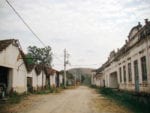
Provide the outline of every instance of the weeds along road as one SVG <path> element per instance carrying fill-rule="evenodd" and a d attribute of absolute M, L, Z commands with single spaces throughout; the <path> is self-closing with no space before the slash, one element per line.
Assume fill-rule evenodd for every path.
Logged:
<path fill-rule="evenodd" d="M 23 111 L 19 111 L 19 113 L 129 113 L 129 110 L 116 104 L 110 100 L 103 97 L 99 94 L 96 93 L 94 89 L 89 88 L 85 86 L 79 86 L 78 88 L 74 89 L 66 90 L 60 93 L 56 94 L 41 95 L 43 96 L 41 98 L 37 97 L 36 101 L 33 102 L 32 105 L 31 105 L 27 107 Z M 32 101 L 31 99 L 30 101 Z"/>

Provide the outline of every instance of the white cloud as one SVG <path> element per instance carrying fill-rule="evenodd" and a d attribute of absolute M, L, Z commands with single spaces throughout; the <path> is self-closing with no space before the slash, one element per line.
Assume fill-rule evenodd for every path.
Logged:
<path fill-rule="evenodd" d="M 138 21 L 143 21 L 144 18 L 150 18 L 150 13 L 149 9 L 150 5 L 148 0 L 127 0 L 123 1 L 117 0 L 9 0 L 10 2 L 21 15 L 39 37 L 41 37 L 41 40 L 48 45 L 52 46 L 54 53 L 59 54 L 59 53 L 63 54 L 63 49 L 67 48 L 71 55 L 70 59 L 73 65 L 84 64 L 82 65 L 100 63 L 96 66 L 98 66 L 106 60 L 108 55 L 111 50 L 122 46 L 131 28 L 132 27 L 137 24 Z M 38 41 L 23 24 L 15 14 L 8 6 L 4 0 L 0 0 L 0 37 L 15 37 L 20 39 L 23 48 L 25 48 L 29 45 L 33 45 L 42 46 Z M 60 64 L 60 61 L 58 59 L 54 59 L 54 64 Z M 60 65 L 56 66 L 58 68 L 63 68 Z M 82 60 L 80 59 L 84 59 L 83 62 L 78 62 Z M 59 58 L 63 60 L 63 56 Z"/>

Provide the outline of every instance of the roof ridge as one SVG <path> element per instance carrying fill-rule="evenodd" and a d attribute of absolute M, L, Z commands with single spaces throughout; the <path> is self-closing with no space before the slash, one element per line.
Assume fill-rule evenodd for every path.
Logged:
<path fill-rule="evenodd" d="M 11 44 L 15 41 L 15 42 L 19 40 L 16 39 L 7 39 L 3 40 L 0 40 L 0 51 L 3 51 L 5 49 Z"/>

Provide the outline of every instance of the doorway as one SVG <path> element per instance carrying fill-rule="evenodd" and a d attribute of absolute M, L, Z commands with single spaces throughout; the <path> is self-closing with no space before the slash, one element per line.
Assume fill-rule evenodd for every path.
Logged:
<path fill-rule="evenodd" d="M 110 88 L 118 88 L 118 81 L 117 76 L 117 72 L 114 72 L 110 74 L 110 78 L 109 85 Z"/>
<path fill-rule="evenodd" d="M 27 88 L 28 92 L 33 92 L 32 79 L 32 77 L 27 77 Z"/>
<path fill-rule="evenodd" d="M 0 66 L 0 84 L 5 86 L 7 89 L 8 84 L 8 80 L 9 68 L 4 67 Z"/>
<path fill-rule="evenodd" d="M 7 93 L 8 85 L 9 72 L 9 68 L 4 67 L 0 66 L 0 98 L 4 97 L 5 94 Z M 3 95 L 4 96 L 2 96 L 2 95 Z"/>
<path fill-rule="evenodd" d="M 136 59 L 134 62 L 134 69 L 135 81 L 135 91 L 138 92 L 139 92 L 139 78 L 138 65 L 138 61 Z"/>

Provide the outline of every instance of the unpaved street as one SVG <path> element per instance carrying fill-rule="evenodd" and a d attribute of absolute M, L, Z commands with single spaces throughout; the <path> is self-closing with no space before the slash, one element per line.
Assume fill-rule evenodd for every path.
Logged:
<path fill-rule="evenodd" d="M 22 111 L 19 110 L 19 113 L 128 113 L 130 112 L 126 109 L 122 107 L 117 105 L 113 102 L 112 101 L 105 98 L 96 93 L 94 90 L 84 86 L 81 86 L 75 89 L 72 89 L 61 92 L 63 93 L 55 94 L 43 95 L 36 98 L 40 98 L 37 100 L 37 99 L 33 101 L 32 105 L 28 106 Z M 31 99 L 30 101 L 32 101 Z"/>

